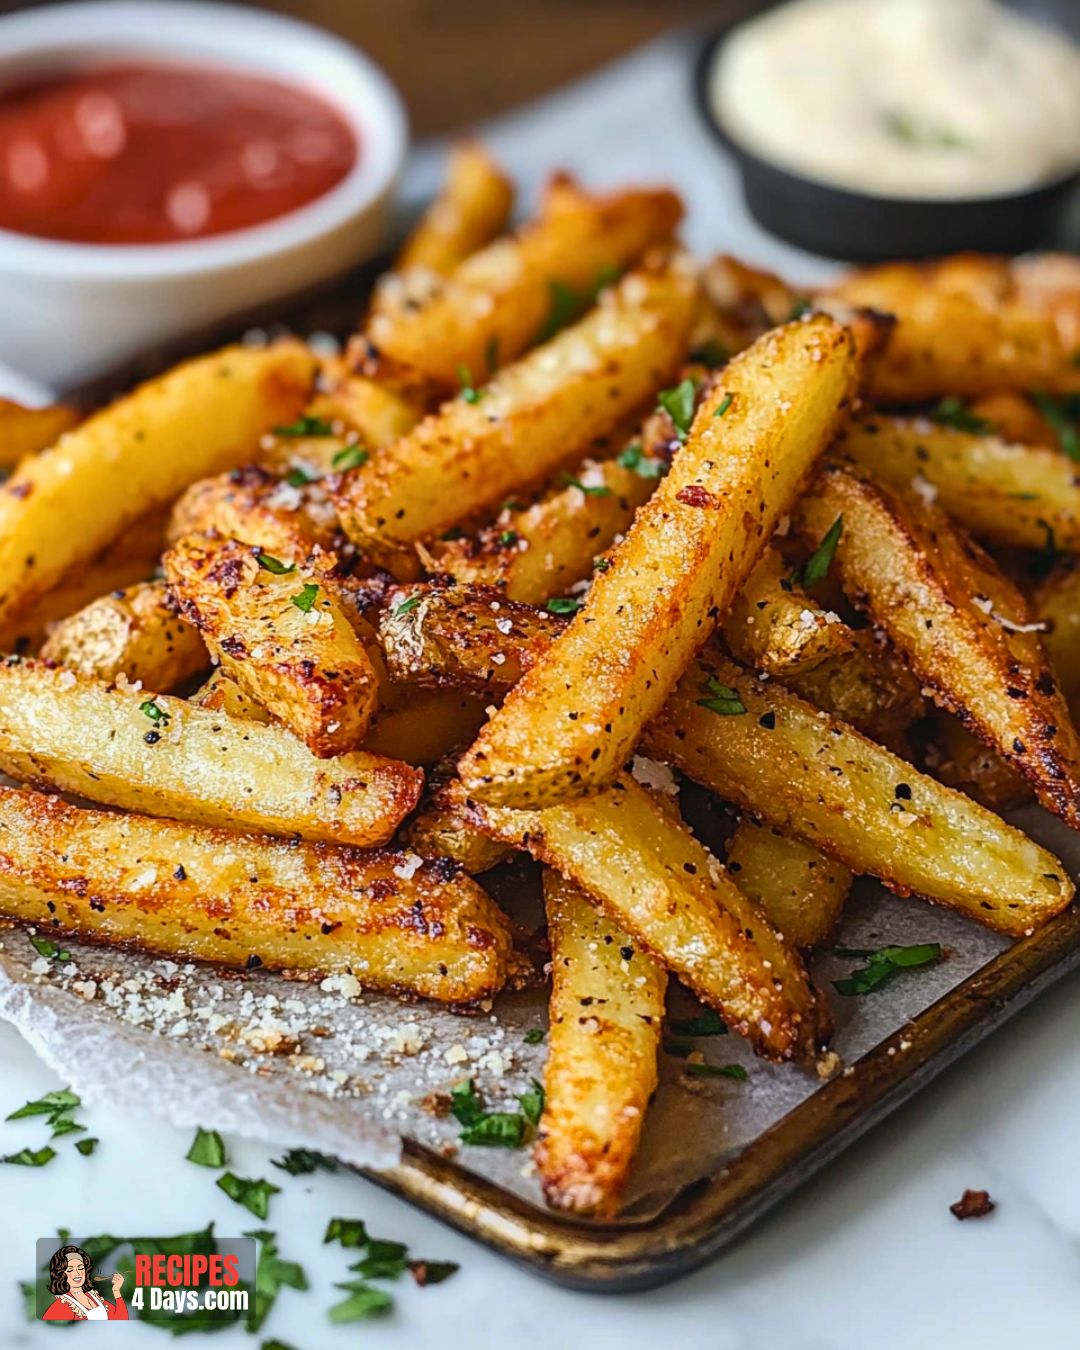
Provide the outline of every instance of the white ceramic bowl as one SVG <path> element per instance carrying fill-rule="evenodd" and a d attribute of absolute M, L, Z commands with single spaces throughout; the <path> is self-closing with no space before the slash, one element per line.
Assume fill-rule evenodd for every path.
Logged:
<path fill-rule="evenodd" d="M 215 65 L 263 74 L 306 87 L 335 106 L 358 136 L 362 148 L 355 167 L 330 193 L 289 214 L 258 226 L 205 239 L 157 245 L 100 246 L 39 239 L 0 229 L 0 361 L 59 390 L 111 368 L 139 351 L 308 287 L 371 255 L 380 245 L 390 197 L 408 146 L 406 118 L 394 87 L 373 63 L 342 40 L 291 19 L 240 7 L 177 0 L 83 0 L 18 13 L 0 19 L 0 87 L 78 60 L 81 64 L 143 58 Z"/>

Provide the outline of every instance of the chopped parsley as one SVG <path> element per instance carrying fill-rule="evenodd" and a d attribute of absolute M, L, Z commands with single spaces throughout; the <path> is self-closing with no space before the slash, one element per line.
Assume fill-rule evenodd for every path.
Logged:
<path fill-rule="evenodd" d="M 843 530 L 843 516 L 839 515 L 835 520 L 810 558 L 798 574 L 797 579 L 805 586 L 812 586 L 827 577 Z"/>
<path fill-rule="evenodd" d="M 669 1028 L 676 1036 L 697 1037 L 727 1034 L 728 1028 L 714 1009 L 706 1008 L 699 1016 L 683 1019 L 675 1019 L 669 1022 Z"/>
<path fill-rule="evenodd" d="M 279 1193 L 281 1189 L 264 1179 L 241 1178 L 230 1171 L 226 1171 L 218 1180 L 216 1184 L 230 1198 L 247 1209 L 258 1218 L 265 1220 L 268 1216 L 270 1196 Z"/>
<path fill-rule="evenodd" d="M 890 980 L 902 970 L 933 964 L 942 958 L 942 946 L 937 942 L 905 946 L 888 946 L 873 950 L 836 948 L 836 956 L 866 959 L 867 964 L 852 971 L 848 977 L 833 981 L 834 988 L 843 996 L 859 996 L 871 992 Z"/>
<path fill-rule="evenodd" d="M 714 369 L 727 363 L 730 358 L 730 353 L 727 347 L 714 339 L 709 339 L 690 353 L 690 363 L 702 364 Z"/>
<path fill-rule="evenodd" d="M 458 375 L 460 386 L 460 396 L 467 404 L 477 404 L 483 396 L 483 391 L 474 386 L 470 369 L 463 364 L 458 366 Z"/>
<path fill-rule="evenodd" d="M 461 1126 L 460 1139 L 462 1143 L 478 1146 L 516 1148 L 525 1143 L 530 1133 L 530 1126 L 537 1122 L 543 1109 L 543 1090 L 534 1080 L 532 1090 L 518 1098 L 522 1108 L 517 1112 L 494 1112 L 486 1110 L 472 1079 L 451 1089 L 451 1113 Z"/>
<path fill-rule="evenodd" d="M 675 427 L 678 438 L 681 442 L 685 442 L 689 434 L 694 416 L 697 385 L 694 380 L 687 377 L 674 387 L 661 391 L 658 395 L 658 407 L 669 415 Z"/>
<path fill-rule="evenodd" d="M 72 1117 L 73 1113 L 81 1104 L 80 1098 L 68 1089 L 60 1089 L 45 1094 L 42 1098 L 29 1101 L 5 1118 L 10 1121 L 43 1115 L 46 1119 L 46 1123 L 51 1129 L 53 1138 L 70 1133 L 83 1131 L 85 1127 L 75 1122 Z"/>
<path fill-rule="evenodd" d="M 344 1248 L 363 1249 L 362 1255 L 348 1269 L 358 1277 L 335 1285 L 350 1295 L 327 1311 L 331 1323 L 351 1322 L 391 1310 L 394 1301 L 390 1294 L 371 1285 L 367 1281 L 377 1279 L 397 1281 L 409 1270 L 419 1287 L 441 1283 L 457 1271 L 457 1263 L 410 1259 L 406 1244 L 391 1240 L 370 1237 L 362 1220 L 332 1219 L 323 1242 L 338 1240 Z"/>
<path fill-rule="evenodd" d="M 160 707 L 154 699 L 143 701 L 139 706 L 139 710 L 155 725 L 163 725 L 169 721 L 170 714 Z"/>
<path fill-rule="evenodd" d="M 802 297 L 795 301 L 788 316 L 788 322 L 793 322 L 802 319 L 812 312 L 813 308 L 812 301 L 806 297 Z"/>
<path fill-rule="evenodd" d="M 42 957 L 59 962 L 65 963 L 71 960 L 70 952 L 62 948 L 53 940 L 45 937 L 31 936 L 29 939 L 32 946 Z"/>
<path fill-rule="evenodd" d="M 519 537 L 518 533 L 513 530 L 509 529 L 501 532 L 498 537 L 498 542 L 501 547 L 511 547 L 517 544 Z"/>
<path fill-rule="evenodd" d="M 327 1315 L 330 1322 L 335 1325 L 349 1323 L 389 1312 L 394 1305 L 391 1295 L 358 1279 L 337 1284 L 333 1287 L 347 1291 L 348 1297 L 330 1308 Z"/>
<path fill-rule="evenodd" d="M 275 434 L 288 437 L 316 437 L 329 436 L 335 434 L 332 425 L 324 419 L 316 416 L 304 415 L 291 424 L 275 427 Z"/>
<path fill-rule="evenodd" d="M 419 604 L 422 597 L 418 593 L 408 598 L 397 606 L 394 611 L 395 616 L 400 616 L 412 612 Z"/>
<path fill-rule="evenodd" d="M 243 1235 L 258 1242 L 258 1256 L 255 1275 L 255 1297 L 251 1300 L 246 1319 L 246 1329 L 250 1335 L 260 1330 L 271 1310 L 281 1289 L 286 1287 L 305 1292 L 309 1287 L 305 1272 L 298 1262 L 283 1260 L 278 1253 L 276 1233 L 266 1230 L 251 1230 Z"/>
<path fill-rule="evenodd" d="M 295 571 L 295 564 L 287 564 L 272 555 L 257 548 L 255 555 L 259 567 L 275 575 L 285 575 Z"/>
<path fill-rule="evenodd" d="M 974 434 L 987 434 L 991 429 L 989 422 L 973 413 L 965 400 L 957 396 L 947 396 L 940 399 L 937 405 L 928 414 L 929 418 L 936 423 Z"/>
<path fill-rule="evenodd" d="M 971 142 L 952 129 L 942 126 L 919 125 L 909 114 L 896 110 L 887 110 L 882 115 L 882 121 L 887 131 L 896 139 L 915 146 L 948 149 L 968 148 Z"/>
<path fill-rule="evenodd" d="M 337 1240 L 343 1248 L 354 1248 L 366 1245 L 368 1238 L 366 1227 L 363 1221 L 358 1219 L 349 1219 L 337 1217 L 330 1220 L 323 1238 L 324 1245 Z"/>
<path fill-rule="evenodd" d="M 337 1161 L 318 1152 L 302 1149 L 288 1150 L 281 1159 L 271 1159 L 272 1164 L 293 1176 L 304 1175 L 320 1170 L 332 1173 L 337 1171 Z"/>
<path fill-rule="evenodd" d="M 210 1168 L 222 1168 L 228 1162 L 224 1143 L 220 1135 L 215 1131 L 202 1129 L 200 1126 L 186 1155 L 186 1159 L 198 1165 Z"/>
<path fill-rule="evenodd" d="M 295 466 L 285 478 L 285 482 L 290 486 L 300 488 L 318 480 L 320 475 L 312 472 L 303 466 Z"/>
<path fill-rule="evenodd" d="M 47 1145 L 35 1150 L 24 1148 L 16 1153 L 0 1156 L 0 1163 L 36 1167 L 46 1166 L 56 1155 L 55 1150 Z"/>
<path fill-rule="evenodd" d="M 596 497 L 612 496 L 611 489 L 605 485 L 590 486 L 568 473 L 563 473 L 562 480 L 566 485 L 576 488 L 586 495 Z"/>
<path fill-rule="evenodd" d="M 636 473 L 644 479 L 657 479 L 666 475 L 669 467 L 665 461 L 657 457 L 647 456 L 639 442 L 633 442 L 624 449 L 618 457 L 618 462 L 620 466 Z"/>
<path fill-rule="evenodd" d="M 359 446 L 346 446 L 334 454 L 331 461 L 332 467 L 343 471 L 359 467 L 368 461 L 369 455 L 367 451 Z"/>
<path fill-rule="evenodd" d="M 685 1066 L 684 1071 L 687 1075 L 702 1078 L 723 1077 L 745 1082 L 749 1076 L 748 1071 L 740 1064 L 715 1065 L 706 1063 L 690 1063 Z"/>
<path fill-rule="evenodd" d="M 543 1043 L 547 1034 L 542 1028 L 531 1028 L 524 1035 L 524 1043 L 530 1045 L 537 1045 Z"/>
<path fill-rule="evenodd" d="M 724 397 L 713 414 L 713 418 L 718 418 L 723 417 L 733 404 L 733 395 L 729 391 Z"/>
<path fill-rule="evenodd" d="M 100 1140 L 95 1137 L 88 1137 L 75 1142 L 75 1148 L 82 1156 L 90 1156 L 95 1150 Z"/>
<path fill-rule="evenodd" d="M 313 608 L 320 588 L 316 583 L 310 582 L 305 584 L 302 590 L 290 598 L 290 603 L 302 612 L 309 613 Z"/>
<path fill-rule="evenodd" d="M 709 696 L 697 700 L 697 705 L 705 708 L 714 713 L 725 716 L 745 714 L 747 710 L 735 689 L 721 683 L 715 676 L 708 675 L 701 690 Z"/>
<path fill-rule="evenodd" d="M 1072 461 L 1080 461 L 1080 396 L 1059 399 L 1043 392 L 1032 392 L 1031 397 L 1040 412 L 1052 428 L 1062 450 Z"/>
<path fill-rule="evenodd" d="M 583 603 L 580 599 L 573 597 L 550 597 L 546 603 L 546 607 L 549 612 L 560 615 L 572 615 L 582 608 Z"/>
<path fill-rule="evenodd" d="M 407 1270 L 407 1245 L 399 1242 L 372 1238 L 367 1242 L 366 1255 L 349 1267 L 364 1278 L 373 1278 L 398 1279 Z"/>

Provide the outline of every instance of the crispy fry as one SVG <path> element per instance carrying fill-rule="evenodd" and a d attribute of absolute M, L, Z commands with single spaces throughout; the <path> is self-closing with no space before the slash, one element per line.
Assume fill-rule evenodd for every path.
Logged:
<path fill-rule="evenodd" d="M 479 382 L 544 336 L 558 296 L 588 295 L 612 273 L 637 261 L 650 246 L 670 237 L 682 213 L 678 198 L 666 191 L 632 191 L 608 197 L 582 197 L 577 206 L 548 214 L 515 235 L 506 237 L 471 255 L 421 303 L 397 286 L 381 294 L 367 332 L 376 348 L 406 369 L 417 371 L 446 389 L 458 387 L 463 367 Z"/>
<path fill-rule="evenodd" d="M 1080 551 L 1080 467 L 1056 450 L 1010 443 L 993 436 L 978 435 L 925 421 L 876 416 L 853 423 L 839 439 L 837 450 L 849 456 L 867 473 L 897 488 L 914 488 L 922 497 L 935 501 L 945 512 L 971 532 L 998 545 L 1042 550 L 1051 542 L 1066 551 Z"/>
<path fill-rule="evenodd" d="M 1069 906 L 1074 887 L 1059 860 L 984 808 L 916 771 L 912 766 L 773 682 L 761 683 L 747 670 L 711 651 L 691 669 L 643 740 L 647 753 L 673 763 L 687 775 L 775 827 L 837 859 L 855 872 L 875 875 L 898 894 L 918 894 L 954 908 L 999 931 L 1020 936 Z M 746 713 L 723 716 L 702 705 L 713 679 L 732 691 Z"/>
<path fill-rule="evenodd" d="M 821 946 L 831 935 L 851 888 L 853 878 L 848 868 L 806 845 L 744 815 L 727 846 L 726 868 L 740 889 L 795 948 Z"/>
<path fill-rule="evenodd" d="M 218 472 L 249 457 L 261 434 L 277 424 L 292 420 L 304 406 L 315 364 L 303 347 L 290 343 L 260 349 L 235 347 L 183 364 L 111 405 L 62 437 L 53 447 L 25 461 L 0 490 L 0 623 L 28 606 L 78 564 L 95 557 L 140 516 L 167 503 L 195 479 Z"/>
<path fill-rule="evenodd" d="M 642 271 L 625 278 L 607 303 L 518 363 L 499 372 L 481 394 L 452 401 L 385 452 L 348 474 L 336 500 L 343 527 L 360 549 L 376 561 L 391 561 L 417 540 L 437 536 L 460 519 L 498 503 L 522 485 L 546 475 L 615 426 L 676 368 L 688 337 L 696 282 L 678 259 L 654 272 Z"/>
<path fill-rule="evenodd" d="M 596 578 L 583 606 L 560 639 L 518 684 L 458 766 L 469 795 L 486 802 L 522 806 L 547 804 L 608 783 L 630 754 L 643 726 L 655 715 L 718 615 L 724 614 L 768 542 L 779 517 L 791 507 L 817 455 L 830 440 L 851 392 L 855 371 L 850 337 L 829 318 L 821 317 L 773 331 L 724 369 L 696 414 L 688 443 L 675 458 L 671 472 L 641 511 L 608 568 Z"/>
<path fill-rule="evenodd" d="M 453 751 L 458 751 L 472 740 L 485 718 L 484 702 L 467 694 L 448 689 L 419 690 L 388 682 L 380 691 L 384 702 L 377 711 L 364 737 L 363 748 L 369 752 L 415 765 L 431 766 Z"/>
<path fill-rule="evenodd" d="M 1047 623 L 1046 646 L 1063 691 L 1071 703 L 1080 699 L 1080 560 L 1069 559 L 1062 562 L 1037 590 L 1034 600 L 1034 607 L 1040 619 Z"/>
<path fill-rule="evenodd" d="M 838 516 L 845 522 L 834 557 L 844 589 L 872 614 L 943 708 L 957 716 L 1031 783 L 1043 806 L 1080 828 L 1080 743 L 1025 600 L 982 551 L 933 506 L 863 479 L 841 466 L 830 466 L 820 474 L 810 494 L 801 502 L 796 519 L 811 543 L 817 544 Z"/>
<path fill-rule="evenodd" d="M 623 774 L 607 791 L 542 809 L 520 810 L 469 803 L 478 826 L 492 837 L 526 851 L 590 894 L 607 916 L 721 1014 L 730 1028 L 749 1039 L 758 1053 L 773 1059 L 810 1059 L 827 1023 L 827 1013 L 815 998 L 798 958 L 667 805 L 660 804 L 631 778 Z"/>
<path fill-rule="evenodd" d="M 998 813 L 1013 809 L 1031 799 L 1030 786 L 994 752 L 968 731 L 959 720 L 940 713 L 935 720 L 936 728 L 933 743 L 927 749 L 927 765 L 938 779 Z"/>
<path fill-rule="evenodd" d="M 51 446 L 60 436 L 78 423 L 80 416 L 77 409 L 61 404 L 38 407 L 28 407 L 10 399 L 0 398 L 0 469 L 11 469 L 26 456 L 35 454 Z"/>
<path fill-rule="evenodd" d="M 362 751 L 320 762 L 284 729 L 244 720 L 173 697 L 130 688 L 115 689 L 36 662 L 0 663 L 0 767 L 11 777 L 106 804 L 179 819 L 364 846 L 384 844 L 418 801 L 424 775 L 419 770 Z"/>
<path fill-rule="evenodd" d="M 647 1107 L 658 1081 L 657 1067 L 667 979 L 662 967 L 641 950 L 576 887 L 548 868 L 544 875 L 544 893 L 552 955 L 552 990 L 548 1057 L 544 1075 L 545 1103 L 535 1155 L 546 1199 L 556 1208 L 603 1218 L 614 1216 L 637 1150 Z"/>
<path fill-rule="evenodd" d="M 194 483 L 173 506 L 166 536 L 171 543 L 190 534 L 215 534 L 264 549 L 288 561 L 305 558 L 315 544 L 330 550 L 340 539 L 335 511 L 319 482 L 293 486 L 260 467 L 250 465 Z"/>
<path fill-rule="evenodd" d="M 144 817 L 76 808 L 52 797 L 0 787 L 0 912 L 58 936 L 75 936 L 184 960 L 197 959 L 240 969 L 256 967 L 353 976 L 366 987 L 460 1004 L 487 1001 L 503 986 L 511 957 L 511 940 L 505 921 L 483 891 L 467 878 L 450 876 L 440 860 L 417 867 L 409 855 L 277 840 Z"/>
<path fill-rule="evenodd" d="M 213 540 L 203 536 L 186 536 L 165 555 L 164 565 L 172 603 L 185 620 L 198 628 L 216 659 L 248 694 L 297 735 L 319 757 L 329 757 L 359 746 L 378 702 L 378 676 L 346 610 L 316 569 L 290 565 L 232 540 Z"/>
<path fill-rule="evenodd" d="M 493 239 L 505 229 L 513 203 L 514 190 L 510 181 L 481 145 L 474 143 L 462 143 L 453 149 L 449 157 L 445 181 L 439 194 L 427 208 L 397 257 L 394 266 L 399 273 L 411 268 L 420 267 L 441 275 L 449 275 L 468 257 Z"/>
<path fill-rule="evenodd" d="M 120 674 L 151 689 L 168 692 L 210 666 L 210 657 L 198 631 L 179 619 L 167 602 L 165 583 L 153 581 L 110 592 L 56 625 L 41 650 L 42 659 L 68 667 L 81 675 L 112 683 Z"/>
<path fill-rule="evenodd" d="M 471 874 L 479 874 L 505 861 L 513 852 L 511 847 L 490 838 L 479 830 L 466 807 L 448 789 L 440 788 L 403 829 L 403 837 L 421 856 L 450 858 Z"/>
<path fill-rule="evenodd" d="M 741 592 L 736 596 L 722 625 L 725 640 L 734 655 L 744 663 L 772 674 L 792 674 L 813 667 L 829 658 L 840 658 L 854 646 L 855 634 L 833 613 L 824 611 L 814 603 L 791 577 L 791 570 L 777 551 L 769 547 L 748 577 Z"/>

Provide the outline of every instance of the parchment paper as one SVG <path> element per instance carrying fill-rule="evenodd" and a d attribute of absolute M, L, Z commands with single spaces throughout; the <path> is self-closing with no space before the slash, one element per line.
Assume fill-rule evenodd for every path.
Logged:
<path fill-rule="evenodd" d="M 49 1064 L 84 1098 L 183 1125 L 212 1126 L 284 1147 L 303 1146 L 376 1170 L 395 1163 L 403 1137 L 432 1146 L 533 1203 L 543 1204 L 528 1152 L 457 1146 L 458 1125 L 443 1113 L 451 1086 L 471 1076 L 492 1108 L 513 1109 L 515 1096 L 541 1075 L 546 1046 L 526 1044 L 526 1031 L 546 1027 L 545 992 L 537 989 L 500 997 L 489 1013 L 466 1016 L 356 990 L 349 976 L 312 984 L 261 971 L 225 974 L 212 968 L 118 953 L 78 942 L 63 942 L 66 963 L 38 955 L 27 931 L 13 926 L 0 931 L 0 1015 L 14 1023 Z M 748 1080 L 687 1078 L 684 1060 L 661 1055 L 661 1085 L 651 1111 L 625 1214 L 638 1220 L 662 1206 L 676 1190 L 716 1168 L 822 1085 L 814 1073 L 756 1061 L 739 1037 L 724 1035 L 698 1041 L 708 1062 L 745 1065 Z M 1008 941 L 963 918 L 921 901 L 894 897 L 866 879 L 859 882 L 843 918 L 835 945 L 871 949 L 883 945 L 940 942 L 947 952 L 941 963 L 907 972 L 870 996 L 836 996 L 830 982 L 860 963 L 823 952 L 812 962 L 815 979 L 830 995 L 837 1027 L 834 1050 L 850 1064 L 1006 948 Z M 1034 807 L 1017 814 L 1016 823 L 1055 850 L 1075 877 L 1080 871 L 1080 838 Z M 693 1014 L 696 1002 L 676 986 L 671 1008 L 679 1017 Z"/>

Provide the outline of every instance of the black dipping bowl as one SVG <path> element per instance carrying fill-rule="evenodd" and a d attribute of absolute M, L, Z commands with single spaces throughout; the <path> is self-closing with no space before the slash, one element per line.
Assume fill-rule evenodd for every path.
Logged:
<path fill-rule="evenodd" d="M 730 25 L 706 38 L 694 66 L 695 103 L 709 131 L 738 163 L 748 209 L 759 224 L 782 239 L 818 255 L 855 262 L 926 257 L 969 250 L 1012 254 L 1058 242 L 1065 211 L 1080 186 L 1080 169 L 1049 183 L 1003 195 L 960 198 L 897 198 L 865 194 L 804 177 L 759 156 L 730 138 L 714 113 L 709 96 L 710 77 L 724 43 L 738 25 Z M 1061 11 L 1041 0 L 1020 4 L 1013 5 L 1074 32 L 1080 8 L 1071 9 L 1073 0 L 1065 0 Z"/>

